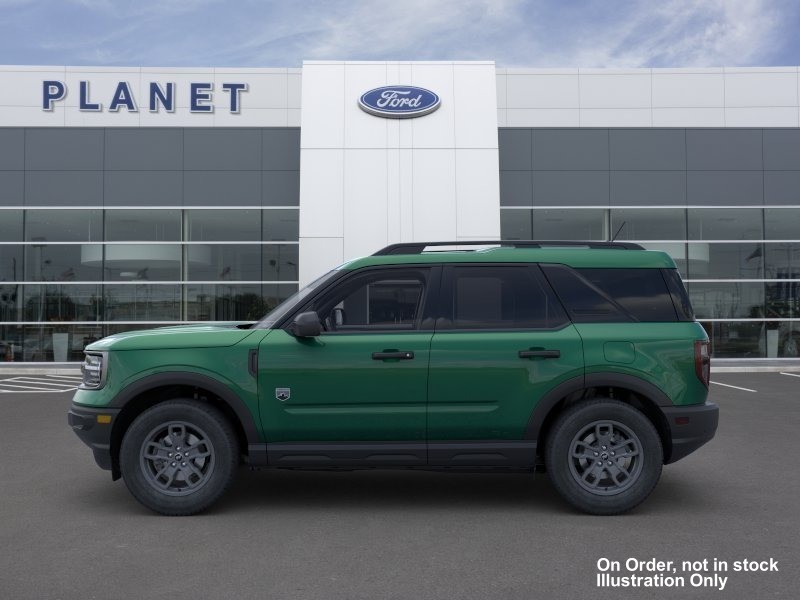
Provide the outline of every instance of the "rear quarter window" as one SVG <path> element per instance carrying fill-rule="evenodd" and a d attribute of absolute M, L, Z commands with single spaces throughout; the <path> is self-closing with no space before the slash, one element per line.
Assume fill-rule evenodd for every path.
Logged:
<path fill-rule="evenodd" d="M 660 269 L 634 268 L 617 269 L 613 268 L 606 269 L 592 268 L 590 269 L 577 269 L 579 274 L 608 295 L 638 321 L 653 322 L 669 322 L 678 320 L 670 291 Z"/>
<path fill-rule="evenodd" d="M 541 265 L 545 274 L 575 322 L 673 322 L 679 319 L 673 300 L 673 295 L 660 269 L 650 268 L 587 268 L 575 269 L 562 265 Z"/>

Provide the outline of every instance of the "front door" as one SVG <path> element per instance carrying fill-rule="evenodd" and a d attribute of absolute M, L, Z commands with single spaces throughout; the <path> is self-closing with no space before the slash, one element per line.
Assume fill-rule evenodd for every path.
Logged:
<path fill-rule="evenodd" d="M 439 319 L 432 342 L 429 381 L 429 416 L 428 420 L 429 460 L 432 465 L 470 466 L 534 464 L 535 442 L 524 440 L 524 430 L 540 397 L 560 383 L 583 374 L 584 362 L 581 338 L 535 264 L 534 265 L 445 266 L 440 300 L 444 317 Z"/>
<path fill-rule="evenodd" d="M 262 424 L 267 436 L 270 462 L 277 465 L 323 465 L 329 462 L 361 464 L 424 464 L 426 460 L 425 443 L 428 370 L 432 322 L 424 316 L 431 303 L 430 290 L 437 289 L 438 269 L 426 267 L 414 268 L 381 267 L 359 271 L 343 278 L 332 289 L 301 308 L 299 312 L 316 311 L 324 327 L 323 334 L 313 338 L 296 338 L 283 329 L 273 331 L 263 340 L 259 349 L 259 387 Z"/>

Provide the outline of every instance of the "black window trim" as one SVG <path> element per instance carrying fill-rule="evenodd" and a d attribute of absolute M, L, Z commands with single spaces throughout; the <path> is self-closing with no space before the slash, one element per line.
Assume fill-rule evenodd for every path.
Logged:
<path fill-rule="evenodd" d="M 662 268 L 660 270 L 669 294 L 672 300 L 677 322 L 692 322 L 696 320 L 696 316 L 691 301 L 680 273 L 677 268 Z M 676 289 L 679 285 L 680 289 Z"/>

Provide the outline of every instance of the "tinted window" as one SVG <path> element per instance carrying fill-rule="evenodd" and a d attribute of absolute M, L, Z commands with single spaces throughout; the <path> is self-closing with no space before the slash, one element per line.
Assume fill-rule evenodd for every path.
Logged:
<path fill-rule="evenodd" d="M 676 315 L 671 296 L 660 270 L 656 269 L 594 269 L 577 269 L 579 273 L 594 286 L 600 289 L 622 307 L 636 319 L 640 321 L 670 322 L 676 320 Z"/>
<path fill-rule="evenodd" d="M 310 310 L 316 310 L 327 331 L 390 330 L 398 329 L 403 330 L 415 328 L 421 312 L 427 276 L 425 270 L 416 270 L 397 269 L 388 271 L 373 272 L 349 278 L 316 303 Z"/>
<path fill-rule="evenodd" d="M 532 329 L 557 327 L 567 322 L 566 315 L 555 297 L 540 282 L 533 269 L 527 266 L 493 266 L 489 267 L 455 267 L 450 270 L 448 278 L 450 282 L 449 311 L 454 329 Z"/>
<path fill-rule="evenodd" d="M 672 296 L 673 304 L 678 315 L 678 320 L 685 321 L 694 321 L 694 311 L 678 271 L 674 269 L 663 269 L 662 273 Z"/>
<path fill-rule="evenodd" d="M 578 322 L 630 322 L 631 318 L 620 305 L 614 302 L 603 289 L 597 287 L 572 269 L 561 265 L 543 265 L 542 268 L 560 299 L 567 309 L 573 321 Z"/>

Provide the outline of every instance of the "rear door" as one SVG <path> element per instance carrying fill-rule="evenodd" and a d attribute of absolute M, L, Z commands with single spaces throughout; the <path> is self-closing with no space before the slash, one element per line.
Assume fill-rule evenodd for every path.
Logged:
<path fill-rule="evenodd" d="M 479 465 L 532 463 L 535 457 L 530 442 L 523 442 L 525 428 L 539 398 L 561 382 L 583 375 L 583 351 L 580 337 L 536 265 L 448 265 L 444 267 L 439 310 L 441 314 L 431 346 L 428 403 L 429 462 L 434 465 Z"/>

